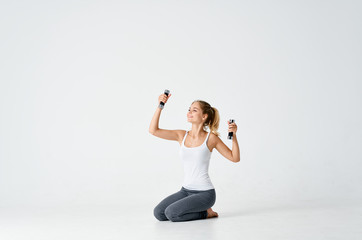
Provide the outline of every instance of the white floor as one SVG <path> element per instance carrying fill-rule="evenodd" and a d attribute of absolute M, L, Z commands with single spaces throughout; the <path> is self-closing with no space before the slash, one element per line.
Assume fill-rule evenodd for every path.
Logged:
<path fill-rule="evenodd" d="M 280 204 L 259 205 L 261 203 L 247 206 L 218 206 L 214 205 L 213 209 L 219 213 L 219 218 L 183 222 L 157 221 L 153 216 L 153 209 L 151 204 L 135 208 L 131 206 L 93 206 L 69 207 L 19 208 L 0 208 L 0 240 L 22 239 L 27 240 L 34 239 L 38 240 L 77 239 L 166 239 L 254 239 L 277 240 L 286 239 L 321 240 L 325 239 L 362 240 L 362 204 L 331 204 L 315 203 L 286 205 Z"/>

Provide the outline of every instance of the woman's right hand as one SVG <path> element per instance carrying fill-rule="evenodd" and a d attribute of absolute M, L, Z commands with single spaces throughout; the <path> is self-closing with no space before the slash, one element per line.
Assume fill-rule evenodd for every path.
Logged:
<path fill-rule="evenodd" d="M 169 98 L 170 98 L 171 94 L 171 92 L 168 96 L 165 94 L 161 94 L 158 99 L 158 103 L 157 104 L 159 105 L 161 101 L 165 103 L 166 103 Z"/>

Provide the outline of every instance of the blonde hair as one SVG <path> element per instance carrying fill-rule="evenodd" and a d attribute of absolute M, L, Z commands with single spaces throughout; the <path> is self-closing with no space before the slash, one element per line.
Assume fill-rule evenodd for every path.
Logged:
<path fill-rule="evenodd" d="M 196 100 L 191 103 L 193 103 L 198 102 L 201 108 L 203 114 L 207 114 L 208 116 L 204 123 L 204 127 L 203 125 L 205 132 L 205 127 L 208 126 L 210 130 L 210 132 L 212 132 L 217 136 L 219 136 L 221 134 L 218 132 L 217 131 L 219 127 L 220 118 L 219 111 L 214 107 L 210 107 L 212 106 L 208 103 L 202 100 Z"/>

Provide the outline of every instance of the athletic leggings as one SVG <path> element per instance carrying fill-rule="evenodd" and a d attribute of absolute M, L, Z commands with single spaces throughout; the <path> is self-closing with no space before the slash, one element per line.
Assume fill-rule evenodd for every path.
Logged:
<path fill-rule="evenodd" d="M 207 209 L 212 207 L 214 205 L 216 198 L 216 194 L 215 189 L 205 190 L 190 190 L 182 187 L 179 191 L 167 197 L 160 202 L 154 209 L 154 216 L 160 221 L 165 221 L 169 220 L 173 222 L 187 221 L 207 218 Z"/>

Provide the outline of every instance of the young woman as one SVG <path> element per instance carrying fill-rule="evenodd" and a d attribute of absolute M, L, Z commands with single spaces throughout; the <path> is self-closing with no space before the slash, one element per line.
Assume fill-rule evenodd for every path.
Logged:
<path fill-rule="evenodd" d="M 188 122 L 192 123 L 192 127 L 190 131 L 180 130 L 171 130 L 161 129 L 158 127 L 160 115 L 162 108 L 157 107 L 149 128 L 149 132 L 153 135 L 164 139 L 178 141 L 181 147 L 179 154 L 184 166 L 184 180 L 181 189 L 177 192 L 163 199 L 154 209 L 154 215 L 158 220 L 163 221 L 169 220 L 175 222 L 218 217 L 218 213 L 213 211 L 211 208 L 214 204 L 216 199 L 216 195 L 214 187 L 208 175 L 209 162 L 212 151 L 215 147 L 225 158 L 235 163 L 240 161 L 240 156 L 236 133 L 237 127 L 235 123 L 229 123 L 228 131 L 233 132 L 232 151 L 227 147 L 219 137 L 218 129 L 219 125 L 219 115 L 218 110 L 205 101 L 199 100 L 195 100 L 191 105 L 188 111 L 187 116 Z M 158 99 L 158 106 L 161 101 L 165 103 L 172 95 L 161 94 Z M 205 131 L 205 127 L 209 128 L 210 132 Z"/>

